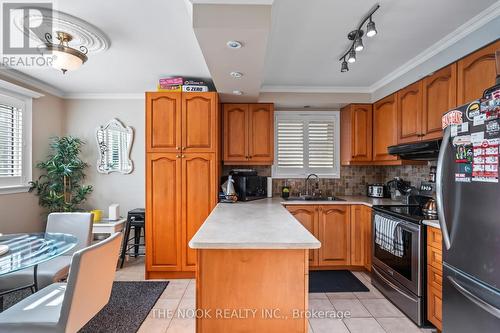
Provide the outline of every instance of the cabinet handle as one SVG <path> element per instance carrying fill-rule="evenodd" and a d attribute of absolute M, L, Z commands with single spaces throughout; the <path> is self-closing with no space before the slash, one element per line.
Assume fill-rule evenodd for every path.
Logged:
<path fill-rule="evenodd" d="M 180 155 L 176 155 L 176 158 L 180 158 L 182 156 Z"/>
<path fill-rule="evenodd" d="M 185 150 L 186 148 L 187 147 L 182 147 L 182 150 Z"/>
<path fill-rule="evenodd" d="M 185 155 L 181 155 L 181 158 L 185 158 Z"/>
<path fill-rule="evenodd" d="M 180 150 L 181 148 L 180 147 L 176 147 L 176 150 Z"/>

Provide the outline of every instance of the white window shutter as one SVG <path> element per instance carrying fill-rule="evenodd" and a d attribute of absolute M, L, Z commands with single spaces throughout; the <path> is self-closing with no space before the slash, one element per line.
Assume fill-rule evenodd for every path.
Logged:
<path fill-rule="evenodd" d="M 308 166 L 310 170 L 329 168 L 330 169 L 334 167 L 334 125 L 333 121 L 323 120 L 325 121 L 310 121 L 308 124 Z"/>
<path fill-rule="evenodd" d="M 22 177 L 23 161 L 23 118 L 22 109 L 10 105 L 0 104 L 0 178 L 13 177 Z"/>

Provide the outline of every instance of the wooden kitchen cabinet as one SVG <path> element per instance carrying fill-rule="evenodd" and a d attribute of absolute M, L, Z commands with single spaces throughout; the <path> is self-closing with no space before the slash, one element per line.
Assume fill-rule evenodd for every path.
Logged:
<path fill-rule="evenodd" d="M 306 205 L 300 206 L 292 205 L 287 207 L 288 211 L 312 234 L 316 237 L 318 237 L 318 206 Z M 310 249 L 309 252 L 309 267 L 314 267 L 318 266 L 318 249 Z"/>
<path fill-rule="evenodd" d="M 397 103 L 398 123 L 397 127 L 398 135 L 398 144 L 419 141 L 422 136 L 422 91 L 423 89 L 421 80 L 404 88 L 397 92 Z"/>
<path fill-rule="evenodd" d="M 468 55 L 457 62 L 457 104 L 461 105 L 482 97 L 484 90 L 494 85 L 496 76 L 496 71 L 495 52 L 500 49 L 500 40 L 499 40 L 475 52 Z"/>
<path fill-rule="evenodd" d="M 319 266 L 346 266 L 350 265 L 350 221 L 350 205 L 321 205 L 319 208 L 319 227 L 318 234 L 321 245 L 319 252 Z"/>
<path fill-rule="evenodd" d="M 341 109 L 341 134 L 340 132 L 341 138 L 340 142 L 341 146 L 341 165 L 354 165 L 360 162 L 362 163 L 372 161 L 372 144 L 373 112 L 371 104 L 351 104 Z"/>
<path fill-rule="evenodd" d="M 442 238 L 441 231 L 438 229 L 433 227 L 427 226 L 427 312 L 428 320 L 436 326 L 440 330 L 442 330 L 442 249 Z"/>
<path fill-rule="evenodd" d="M 224 154 L 223 159 L 225 165 L 272 165 L 274 160 L 274 108 L 273 104 L 268 104 L 261 103 L 257 104 L 223 104 L 224 131 L 223 135 L 224 145 Z"/>
<path fill-rule="evenodd" d="M 188 243 L 208 216 L 217 203 L 219 166 L 220 160 L 220 139 L 219 128 L 220 116 L 217 94 L 212 92 L 200 93 L 164 93 L 152 92 L 146 94 L 146 249 L 146 278 L 193 278 L 197 259 L 195 250 L 190 249 Z"/>
<path fill-rule="evenodd" d="M 352 205 L 351 210 L 350 253 L 350 265 L 355 266 L 361 266 L 370 271 L 371 269 L 371 249 L 372 237 L 371 216 L 372 212 L 371 208 L 363 205 Z"/>
<path fill-rule="evenodd" d="M 388 154 L 387 147 L 397 144 L 397 107 L 396 94 L 392 94 L 376 102 L 373 107 L 373 161 L 377 162 L 392 161 L 397 161 L 399 157 Z"/>
<path fill-rule="evenodd" d="M 422 113 L 421 140 L 428 140 L 442 137 L 442 125 L 441 118 L 444 113 L 457 106 L 457 64 L 454 63 L 437 71 L 423 79 L 423 102 Z"/>

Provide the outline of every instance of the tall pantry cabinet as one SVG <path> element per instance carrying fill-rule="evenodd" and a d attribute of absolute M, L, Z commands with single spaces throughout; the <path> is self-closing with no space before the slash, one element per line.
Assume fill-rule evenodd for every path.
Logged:
<path fill-rule="evenodd" d="M 196 266 L 196 251 L 189 248 L 188 243 L 215 206 L 217 202 L 217 193 L 220 164 L 220 113 L 217 92 L 195 93 L 182 93 L 146 92 L 146 278 L 176 278 L 193 277 Z"/>

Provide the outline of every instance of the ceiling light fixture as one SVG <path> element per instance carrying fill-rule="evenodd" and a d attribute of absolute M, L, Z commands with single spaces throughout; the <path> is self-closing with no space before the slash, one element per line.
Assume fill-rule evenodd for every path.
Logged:
<path fill-rule="evenodd" d="M 341 65 L 341 72 L 345 72 L 349 71 L 347 62 L 350 63 L 354 63 L 356 60 L 356 52 L 361 52 L 364 48 L 362 38 L 364 34 L 364 30 L 362 28 L 369 19 L 366 29 L 366 37 L 374 37 L 377 33 L 372 17 L 375 12 L 380 8 L 380 4 L 376 4 L 368 13 L 363 19 L 356 30 L 351 31 L 348 35 L 348 39 L 352 41 L 349 47 L 338 60 L 342 62 Z"/>
<path fill-rule="evenodd" d="M 234 71 L 229 74 L 234 78 L 237 78 L 238 79 L 243 77 L 243 74 L 240 72 Z"/>
<path fill-rule="evenodd" d="M 231 40 L 226 43 L 226 44 L 228 48 L 234 49 L 238 49 L 242 47 L 243 46 L 241 42 L 236 40 Z"/>
<path fill-rule="evenodd" d="M 233 90 L 233 92 L 231 92 L 235 95 L 239 95 L 237 96 L 243 95 L 243 92 L 240 90 Z"/>
<path fill-rule="evenodd" d="M 46 43 L 45 45 L 45 49 L 51 52 L 53 56 L 53 61 L 52 66 L 57 69 L 62 71 L 64 75 L 69 69 L 70 71 L 77 70 L 88 59 L 87 55 L 88 49 L 84 46 L 80 46 L 78 50 L 69 46 L 69 43 L 73 38 L 68 32 L 56 31 L 58 43 L 53 43 L 52 36 L 49 32 L 45 34 Z"/>

